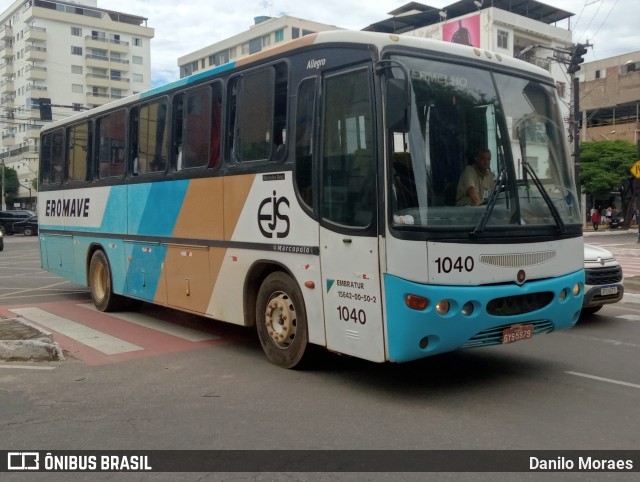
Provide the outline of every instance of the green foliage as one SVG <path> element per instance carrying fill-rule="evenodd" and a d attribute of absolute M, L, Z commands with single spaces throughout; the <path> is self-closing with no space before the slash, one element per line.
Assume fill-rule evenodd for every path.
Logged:
<path fill-rule="evenodd" d="M 638 159 L 635 144 L 622 140 L 614 140 L 612 141 L 582 142 L 580 148 L 580 159 L 581 163 L 580 180 L 584 192 L 591 194 L 597 197 L 607 197 L 611 191 L 620 191 L 624 181 L 630 177 L 630 169 Z"/>
<path fill-rule="evenodd" d="M 4 166 L 4 182 L 5 198 L 5 202 L 7 206 L 11 205 L 16 194 L 19 186 L 17 173 L 15 169 Z M 0 166 L 0 171 L 2 168 Z"/>

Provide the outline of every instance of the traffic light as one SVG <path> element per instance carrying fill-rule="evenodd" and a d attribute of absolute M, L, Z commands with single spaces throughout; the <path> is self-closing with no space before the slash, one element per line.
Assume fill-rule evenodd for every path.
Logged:
<path fill-rule="evenodd" d="M 44 121 L 52 121 L 51 98 L 40 98 L 39 101 L 40 119 Z"/>
<path fill-rule="evenodd" d="M 583 44 L 578 43 L 575 47 L 572 54 L 569 66 L 568 65 L 567 72 L 573 74 L 579 70 L 580 70 L 580 66 L 584 61 L 584 56 L 587 52 L 587 46 Z"/>

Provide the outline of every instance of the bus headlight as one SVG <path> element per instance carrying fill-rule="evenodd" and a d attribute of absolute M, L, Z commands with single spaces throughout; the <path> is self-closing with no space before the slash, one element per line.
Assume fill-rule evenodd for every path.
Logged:
<path fill-rule="evenodd" d="M 560 301 L 564 301 L 566 299 L 567 295 L 567 291 L 566 289 L 562 289 L 559 295 L 559 299 Z"/>
<path fill-rule="evenodd" d="M 436 304 L 436 312 L 441 315 L 445 315 L 449 312 L 450 308 L 450 304 L 448 300 L 444 299 L 446 300 L 442 300 Z"/>
<path fill-rule="evenodd" d="M 582 288 L 580 283 L 575 283 L 573 287 L 573 294 L 574 296 L 578 296 L 581 292 Z"/>
<path fill-rule="evenodd" d="M 468 302 L 464 304 L 461 311 L 463 315 L 468 316 L 469 316 L 473 313 L 474 309 L 474 306 L 472 302 Z"/>

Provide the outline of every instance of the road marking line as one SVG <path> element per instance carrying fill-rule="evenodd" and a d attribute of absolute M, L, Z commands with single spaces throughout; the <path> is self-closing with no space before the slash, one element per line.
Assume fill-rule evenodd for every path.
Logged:
<path fill-rule="evenodd" d="M 640 389 L 640 384 L 636 384 L 607 378 L 600 377 L 598 376 L 581 373 L 577 372 L 567 371 L 565 373 L 572 375 L 596 380 L 626 386 Z"/>
<path fill-rule="evenodd" d="M 635 315 L 629 314 L 627 315 L 620 315 L 616 316 L 616 318 L 625 319 L 625 320 L 634 321 L 640 321 L 640 317 L 639 315 Z"/>
<path fill-rule="evenodd" d="M 53 370 L 57 367 L 44 367 L 34 366 L 12 365 L 4 365 L 0 364 L 0 369 L 16 369 L 37 370 Z"/>
<path fill-rule="evenodd" d="M 222 337 L 196 330 L 169 322 L 138 313 L 126 312 L 120 313 L 109 313 L 110 316 L 147 328 L 189 341 L 196 342 L 219 339 Z M 88 303 L 76 305 L 94 311 L 98 311 L 93 304 Z"/>
<path fill-rule="evenodd" d="M 26 308 L 12 309 L 11 311 L 39 325 L 44 326 L 108 355 L 112 355 L 129 352 L 143 350 L 143 348 L 118 338 L 99 331 L 67 319 L 34 307 Z"/>

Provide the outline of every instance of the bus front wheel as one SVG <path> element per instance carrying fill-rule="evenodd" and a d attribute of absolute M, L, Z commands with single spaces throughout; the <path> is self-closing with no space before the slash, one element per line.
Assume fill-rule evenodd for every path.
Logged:
<path fill-rule="evenodd" d="M 292 368 L 299 366 L 307 349 L 308 341 L 308 335 L 307 320 L 302 293 L 296 282 L 288 275 L 282 272 L 274 272 L 265 278 L 258 292 L 256 307 L 256 320 L 257 330 L 261 345 L 267 357 L 272 363 L 285 368 Z"/>
<path fill-rule="evenodd" d="M 89 269 L 89 287 L 93 303 L 98 310 L 104 312 L 116 311 L 122 306 L 123 298 L 113 292 L 111 269 L 107 258 L 103 251 L 97 250 L 92 256 Z"/>

